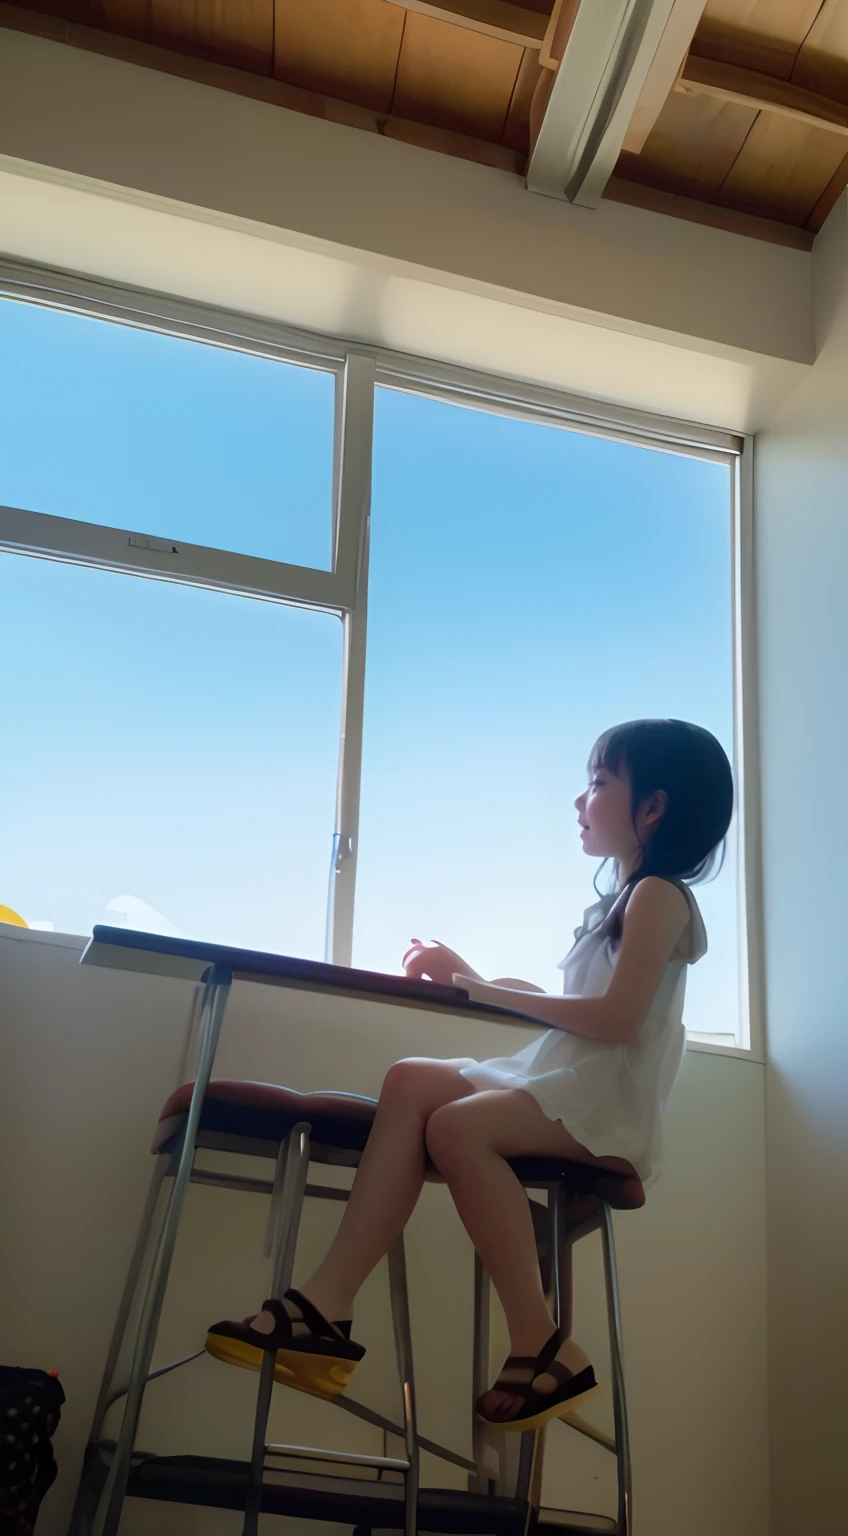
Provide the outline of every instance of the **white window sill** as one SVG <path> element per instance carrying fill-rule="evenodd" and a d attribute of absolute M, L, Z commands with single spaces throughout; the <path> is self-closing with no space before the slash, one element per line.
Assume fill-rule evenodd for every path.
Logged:
<path fill-rule="evenodd" d="M 763 1056 L 756 1053 L 752 1049 L 733 1044 L 725 1043 L 726 1036 L 713 1039 L 705 1035 L 693 1035 L 686 1036 L 686 1050 L 694 1052 L 729 1057 L 763 1065 L 765 1061 Z"/>
<path fill-rule="evenodd" d="M 57 947 L 76 951 L 81 954 L 89 940 L 87 936 L 80 936 L 57 932 L 22 928 L 0 922 L 0 938 L 38 945 Z M 714 1040 L 704 1035 L 686 1035 L 686 1049 L 690 1051 L 733 1058 L 763 1064 L 764 1058 L 751 1050 L 727 1042 L 729 1037 L 720 1037 Z"/>

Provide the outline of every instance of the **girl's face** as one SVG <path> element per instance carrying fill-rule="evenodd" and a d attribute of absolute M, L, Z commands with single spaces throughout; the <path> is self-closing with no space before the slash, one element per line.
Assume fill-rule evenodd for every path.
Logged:
<path fill-rule="evenodd" d="M 587 788 L 574 802 L 581 830 L 580 836 L 584 852 L 590 856 L 615 859 L 619 867 L 619 875 L 623 883 L 635 869 L 641 857 L 640 840 L 646 844 L 666 807 L 665 791 L 659 791 L 639 808 L 635 817 L 635 829 L 631 815 L 631 787 L 626 765 L 622 761 L 619 776 L 604 767 L 590 768 Z"/>

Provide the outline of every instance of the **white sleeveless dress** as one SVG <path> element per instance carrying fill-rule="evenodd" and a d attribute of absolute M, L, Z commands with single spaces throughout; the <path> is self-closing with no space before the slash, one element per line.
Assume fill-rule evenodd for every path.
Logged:
<path fill-rule="evenodd" d="M 690 888 L 682 881 L 672 880 L 687 897 L 691 918 L 678 942 L 634 1044 L 618 1046 L 551 1028 L 515 1055 L 478 1062 L 462 1057 L 454 1063 L 476 1089 L 521 1088 L 530 1093 L 550 1119 L 561 1121 L 574 1137 L 595 1156 L 615 1156 L 629 1160 L 647 1187 L 660 1173 L 662 1113 L 684 1051 L 685 1033 L 682 1021 L 687 965 L 696 963 L 708 949 L 703 918 Z M 620 942 L 610 936 L 613 914 L 625 898 L 625 890 L 605 897 L 585 911 L 583 923 L 575 932 L 575 944 L 559 966 L 564 975 L 564 995 L 576 997 L 596 997 L 606 993 L 619 956 Z"/>

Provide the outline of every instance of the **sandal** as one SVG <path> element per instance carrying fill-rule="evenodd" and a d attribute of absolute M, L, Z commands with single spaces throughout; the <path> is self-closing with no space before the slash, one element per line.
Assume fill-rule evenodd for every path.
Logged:
<path fill-rule="evenodd" d="M 482 1396 L 476 1404 L 477 1415 L 488 1425 L 510 1432 L 520 1432 L 539 1428 L 554 1418 L 565 1417 L 600 1390 L 591 1364 L 575 1374 L 555 1358 L 567 1336 L 557 1328 L 537 1357 L 509 1356 L 501 1374 L 491 1390 L 499 1390 L 524 1400 L 519 1412 L 508 1418 L 490 1416 L 481 1409 Z M 558 1384 L 552 1391 L 536 1391 L 533 1384 L 542 1375 L 552 1376 Z M 510 1379 L 506 1372 L 516 1369 L 526 1370 L 529 1374 L 525 1382 Z"/>
<path fill-rule="evenodd" d="M 217 1360 L 257 1372 L 261 1370 L 265 1354 L 272 1351 L 275 1356 L 274 1381 L 324 1399 L 335 1399 L 344 1390 L 354 1369 L 365 1353 L 365 1348 L 349 1338 L 349 1324 L 332 1325 L 298 1290 L 288 1289 L 283 1300 L 271 1299 L 264 1301 L 262 1310 L 276 1319 L 272 1332 L 262 1332 L 253 1327 L 256 1315 L 241 1322 L 225 1321 L 213 1325 L 208 1331 L 205 1348 Z"/>

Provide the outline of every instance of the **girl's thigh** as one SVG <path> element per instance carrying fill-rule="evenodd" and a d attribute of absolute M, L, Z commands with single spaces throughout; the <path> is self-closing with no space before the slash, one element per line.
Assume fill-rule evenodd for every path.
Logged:
<path fill-rule="evenodd" d="M 525 1089 L 480 1090 L 462 1101 L 446 1104 L 431 1116 L 428 1126 L 428 1143 L 433 1151 L 461 1150 L 462 1146 L 484 1145 L 505 1158 L 525 1156 L 555 1156 L 627 1172 L 632 1172 L 629 1164 L 621 1158 L 593 1156 L 560 1121 L 550 1119 Z"/>

